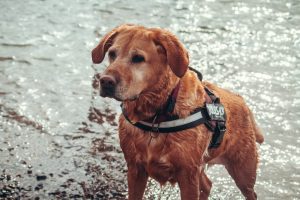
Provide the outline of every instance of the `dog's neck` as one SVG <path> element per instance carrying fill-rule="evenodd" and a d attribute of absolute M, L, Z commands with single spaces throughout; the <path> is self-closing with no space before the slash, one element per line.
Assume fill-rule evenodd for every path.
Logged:
<path fill-rule="evenodd" d="M 153 87 L 150 91 L 146 91 L 141 94 L 136 100 L 132 101 L 124 101 L 123 103 L 123 107 L 126 111 L 127 117 L 133 122 L 135 122 L 148 119 L 154 116 L 157 112 L 157 111 L 162 109 L 165 105 L 169 96 L 174 88 L 175 88 L 180 79 L 176 77 L 176 76 L 168 74 L 166 74 L 166 76 L 161 78 L 158 83 L 153 84 Z"/>
<path fill-rule="evenodd" d="M 189 69 L 181 80 L 181 84 L 177 98 L 176 105 L 175 103 L 174 113 L 180 117 L 180 118 L 184 118 L 190 115 L 191 112 L 195 111 L 196 108 L 203 107 L 205 103 L 205 92 L 204 87 L 205 83 L 202 83 L 199 79 L 196 73 L 190 70 Z"/>
<path fill-rule="evenodd" d="M 160 110 L 165 106 L 168 98 L 172 91 L 176 86 L 180 79 L 172 74 L 173 73 L 169 74 L 159 80 L 159 82 L 155 84 L 152 90 L 144 93 L 139 96 L 139 98 L 133 101 L 123 101 L 123 107 L 126 111 L 127 117 L 133 122 L 137 122 L 142 120 L 146 120 L 152 117 Z M 177 99 L 174 110 L 172 114 L 176 114 L 180 117 L 186 117 L 193 111 L 197 108 L 203 106 L 205 101 L 204 92 L 205 94 L 204 88 L 202 84 L 195 73 L 188 70 L 185 76 L 181 80 L 180 88 L 178 94 Z M 194 80 L 193 82 L 190 80 Z"/>

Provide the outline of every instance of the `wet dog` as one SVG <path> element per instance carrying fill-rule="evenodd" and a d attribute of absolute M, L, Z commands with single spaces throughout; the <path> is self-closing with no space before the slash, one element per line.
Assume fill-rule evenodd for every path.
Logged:
<path fill-rule="evenodd" d="M 122 102 L 124 112 L 126 112 L 126 119 L 122 113 L 119 119 L 119 132 L 120 144 L 126 160 L 128 169 L 128 191 L 130 200 L 142 200 L 148 177 L 152 177 L 163 185 L 167 182 L 178 183 L 182 200 L 208 199 L 212 184 L 205 173 L 204 168 L 205 164 L 223 164 L 246 199 L 252 200 L 257 198 L 254 188 L 258 161 L 256 142 L 262 143 L 264 139 L 255 122 L 252 114 L 242 97 L 208 82 L 199 80 L 196 73 L 188 68 L 189 62 L 188 52 L 176 37 L 168 31 L 157 28 L 149 28 L 133 25 L 120 25 L 105 35 L 97 46 L 92 52 L 93 63 L 101 63 L 107 52 L 109 61 L 109 65 L 100 76 L 100 95 L 104 97 L 110 97 Z M 175 87 L 179 87 L 175 107 L 170 114 L 183 119 L 191 115 L 194 110 L 200 107 L 205 107 L 206 101 L 206 94 L 205 87 L 212 91 L 220 100 L 225 109 L 227 117 L 226 125 L 227 129 L 219 148 L 208 148 L 213 135 L 206 125 L 202 124 L 195 127 L 167 134 L 145 131 L 135 126 L 134 123 L 153 118 L 159 110 L 163 110 L 170 95 Z"/>

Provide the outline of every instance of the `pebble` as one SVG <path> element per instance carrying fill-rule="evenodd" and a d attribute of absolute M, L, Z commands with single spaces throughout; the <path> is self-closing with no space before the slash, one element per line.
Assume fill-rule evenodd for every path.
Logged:
<path fill-rule="evenodd" d="M 45 175 L 36 175 L 37 182 L 38 181 L 46 180 L 47 178 L 47 176 Z"/>

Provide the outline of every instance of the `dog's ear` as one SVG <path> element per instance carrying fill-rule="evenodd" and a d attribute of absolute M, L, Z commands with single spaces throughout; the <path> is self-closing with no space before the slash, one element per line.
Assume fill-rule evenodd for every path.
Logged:
<path fill-rule="evenodd" d="M 164 48 L 167 59 L 167 62 L 174 74 L 179 77 L 183 77 L 188 68 L 189 62 L 189 58 L 188 53 L 182 44 L 176 37 L 176 36 L 169 32 L 165 30 L 159 29 L 152 29 L 154 33 L 154 41 L 156 45 L 160 45 Z"/>
<path fill-rule="evenodd" d="M 112 46 L 114 38 L 118 35 L 118 33 L 132 25 L 128 24 L 123 24 L 125 25 L 121 25 L 115 28 L 104 36 L 101 40 L 99 44 L 92 50 L 92 61 L 97 64 L 102 62 L 108 49 Z"/>

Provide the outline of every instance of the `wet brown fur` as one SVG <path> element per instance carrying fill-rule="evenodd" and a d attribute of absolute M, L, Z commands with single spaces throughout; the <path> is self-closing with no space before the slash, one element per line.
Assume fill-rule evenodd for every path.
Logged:
<path fill-rule="evenodd" d="M 128 167 L 128 184 L 129 200 L 136 200 L 142 199 L 149 175 L 162 184 L 169 182 L 179 184 L 182 200 L 208 199 L 212 183 L 205 174 L 204 168 L 205 164 L 223 164 L 247 200 L 257 199 L 254 189 L 258 159 L 256 142 L 263 143 L 263 137 L 254 120 L 253 115 L 245 103 L 242 97 L 208 82 L 200 82 L 195 73 L 187 69 L 189 60 L 187 52 L 183 46 L 174 35 L 167 31 L 160 29 L 147 28 L 133 25 L 122 25 L 109 32 L 92 52 L 93 62 L 100 63 L 104 58 L 105 54 L 108 50 L 116 48 L 119 56 L 114 60 L 110 60 L 110 64 L 103 74 L 110 74 L 119 80 L 115 98 L 122 101 L 129 118 L 133 121 L 145 120 L 154 115 L 159 108 L 163 107 L 169 95 L 180 79 L 181 83 L 177 100 L 173 114 L 186 117 L 196 108 L 205 104 L 204 92 L 204 86 L 208 87 L 221 99 L 221 103 L 225 106 L 227 117 L 226 125 L 227 129 L 221 146 L 215 149 L 208 149 L 212 133 L 203 125 L 175 133 L 167 134 L 151 134 L 143 131 L 127 122 L 122 114 L 119 120 L 119 134 L 120 142 Z M 143 52 L 146 61 L 137 66 L 130 63 L 130 52 L 136 52 L 132 49 Z M 142 79 L 136 80 L 134 74 L 140 72 L 137 70 L 143 70 Z"/>

